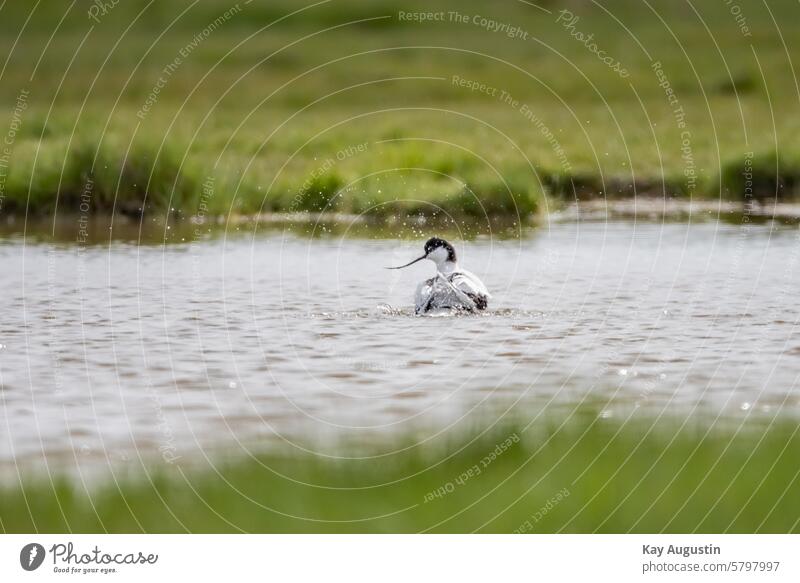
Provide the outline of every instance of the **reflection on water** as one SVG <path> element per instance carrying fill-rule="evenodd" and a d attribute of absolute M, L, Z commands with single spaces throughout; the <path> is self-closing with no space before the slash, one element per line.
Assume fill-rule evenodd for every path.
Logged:
<path fill-rule="evenodd" d="M 494 296 L 489 312 L 475 316 L 429 318 L 412 316 L 413 290 L 418 281 L 431 275 L 432 265 L 423 263 L 399 272 L 382 269 L 418 255 L 421 240 L 306 238 L 276 233 L 161 246 L 48 244 L 17 237 L 0 241 L 2 308 L 0 322 L 0 463 L 47 455 L 94 459 L 130 460 L 143 451 L 173 460 L 205 447 L 271 437 L 330 445 L 333 437 L 445 426 L 484 402 L 520 403 L 532 415 L 544 407 L 593 402 L 608 416 L 641 408 L 677 411 L 700 408 L 712 415 L 793 414 L 799 410 L 800 339 L 797 335 L 798 230 L 719 225 L 642 224 L 622 223 L 555 224 L 517 240 L 480 239 L 457 245 L 463 265 L 485 280 Z"/>
<path fill-rule="evenodd" d="M 320 213 L 270 213 L 253 216 L 233 216 L 212 218 L 184 217 L 179 213 L 153 214 L 146 217 L 59 214 L 55 217 L 39 216 L 29 218 L 10 216 L 0 222 L 0 239 L 47 243 L 106 245 L 112 242 L 125 242 L 146 245 L 181 244 L 249 235 L 263 236 L 281 234 L 305 238 L 356 237 L 368 239 L 396 239 L 409 240 L 423 238 L 433 230 L 441 236 L 459 240 L 473 240 L 484 237 L 503 240 L 520 238 L 526 235 L 532 225 L 523 225 L 519 219 L 512 217 L 494 217 L 489 221 L 475 217 L 425 216 L 387 216 Z"/>

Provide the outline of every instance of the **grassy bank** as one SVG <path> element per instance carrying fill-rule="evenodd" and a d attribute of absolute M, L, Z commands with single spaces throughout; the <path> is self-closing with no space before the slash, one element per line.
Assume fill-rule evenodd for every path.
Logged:
<path fill-rule="evenodd" d="M 552 416 L 524 431 L 522 423 L 475 433 L 468 439 L 412 446 L 398 453 L 387 453 L 375 444 L 366 449 L 377 455 L 368 459 L 336 459 L 279 451 L 250 458 L 225 458 L 212 467 L 187 466 L 181 461 L 151 472 L 150 479 L 119 476 L 88 493 L 66 479 L 53 486 L 40 479 L 24 479 L 21 487 L 3 490 L 0 500 L 0 521 L 5 532 L 236 532 L 469 532 L 797 532 L 800 528 L 800 500 L 796 495 L 799 467 L 796 455 L 800 442 L 795 423 L 788 420 L 769 425 L 752 421 L 711 428 L 702 420 L 602 419 L 588 409 L 569 416 Z"/>
<path fill-rule="evenodd" d="M 725 3 L 651 5 L 637 0 L 614 0 L 600 4 L 579 0 L 565 4 L 575 22 L 554 2 L 452 2 L 334 0 L 305 8 L 290 2 L 195 2 L 121 3 L 104 14 L 88 15 L 86 6 L 62 0 L 37 8 L 25 3 L 5 3 L 0 11 L 2 68 L 0 135 L 10 140 L 0 168 L 0 213 L 77 211 L 84 201 L 92 212 L 177 212 L 185 215 L 326 210 L 384 216 L 399 213 L 447 213 L 469 216 L 531 214 L 565 199 L 641 195 L 742 199 L 748 186 L 742 173 L 752 171 L 752 195 L 759 198 L 795 198 L 800 184 L 799 94 L 792 65 L 800 55 L 800 6 L 792 2 L 739 1 L 744 20 L 735 18 Z M 592 47 L 622 63 L 627 77 L 603 63 Z M 442 19 L 418 22 L 406 14 L 441 11 Z M 591 34 L 596 46 L 579 40 Z"/>

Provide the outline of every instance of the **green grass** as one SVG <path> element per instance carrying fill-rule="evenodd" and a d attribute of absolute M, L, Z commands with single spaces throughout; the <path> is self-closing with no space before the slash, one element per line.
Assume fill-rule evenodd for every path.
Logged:
<path fill-rule="evenodd" d="M 6 2 L 0 11 L 0 56 L 5 63 L 0 84 L 0 140 L 12 124 L 20 125 L 0 174 L 0 213 L 76 212 L 87 177 L 93 180 L 92 211 L 198 213 L 201 184 L 213 178 L 213 195 L 203 203 L 215 214 L 318 210 L 373 214 L 527 215 L 566 198 L 641 194 L 742 199 L 742 161 L 746 151 L 767 162 L 753 165 L 759 198 L 795 198 L 800 170 L 799 96 L 792 65 L 800 55 L 800 4 L 786 0 L 777 2 L 739 1 L 753 36 L 744 37 L 725 3 L 570 2 L 569 9 L 581 18 L 575 29 L 595 37 L 598 46 L 623 63 L 631 75 L 623 80 L 557 22 L 558 2 L 538 2 L 551 13 L 514 0 L 491 3 L 464 1 L 333 0 L 288 16 L 302 6 L 287 0 L 249 3 L 195 46 L 168 77 L 148 113 L 137 116 L 165 69 L 206 27 L 233 5 L 233 1 L 122 3 L 95 22 L 87 18 L 86 5 L 60 0 L 45 4 Z M 399 11 L 456 11 L 522 27 L 528 39 L 511 39 L 471 23 L 400 21 Z M 686 115 L 696 184 L 686 182 L 681 131 L 650 63 L 660 61 Z M 498 89 L 495 96 L 454 85 L 454 75 Z M 16 123 L 13 110 L 22 90 L 28 91 L 25 109 Z M 499 97 L 502 90 L 518 102 L 512 106 Z M 542 124 L 524 117 L 523 103 Z"/>
<path fill-rule="evenodd" d="M 585 407 L 570 414 L 544 415 L 525 430 L 521 421 L 453 437 L 416 444 L 410 439 L 356 447 L 358 457 L 333 459 L 279 448 L 253 457 L 218 455 L 214 465 L 184 460 L 154 468 L 148 476 L 116 475 L 117 483 L 107 479 L 85 491 L 76 480 L 58 479 L 53 484 L 40 478 L 26 477 L 18 487 L 0 491 L 0 519 L 5 532 L 419 532 L 782 532 L 800 531 L 800 500 L 796 495 L 800 466 L 796 457 L 800 441 L 794 421 L 732 420 L 710 427 L 707 418 L 661 419 L 638 415 L 627 419 L 603 419 Z"/>

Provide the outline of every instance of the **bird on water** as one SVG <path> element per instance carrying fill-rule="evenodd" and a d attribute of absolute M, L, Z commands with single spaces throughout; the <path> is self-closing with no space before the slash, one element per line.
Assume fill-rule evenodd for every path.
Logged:
<path fill-rule="evenodd" d="M 415 314 L 422 314 L 444 310 L 452 310 L 474 312 L 486 309 L 491 296 L 482 281 L 474 274 L 459 267 L 455 250 L 449 242 L 434 236 L 425 243 L 423 255 L 404 265 L 386 269 L 402 269 L 426 258 L 435 264 L 437 272 L 435 277 L 425 280 L 418 285 L 415 296 Z"/>

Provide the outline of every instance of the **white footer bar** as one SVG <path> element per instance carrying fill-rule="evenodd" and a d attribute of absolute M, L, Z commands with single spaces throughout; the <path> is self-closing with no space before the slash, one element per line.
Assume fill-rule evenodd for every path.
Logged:
<path fill-rule="evenodd" d="M 538 581 L 712 581 L 800 581 L 800 538 L 791 535 L 183 535 L 31 535 L 0 535 L 0 581 L 164 581 L 191 581 L 193 576 L 222 582 L 249 581 L 403 582 Z"/>

